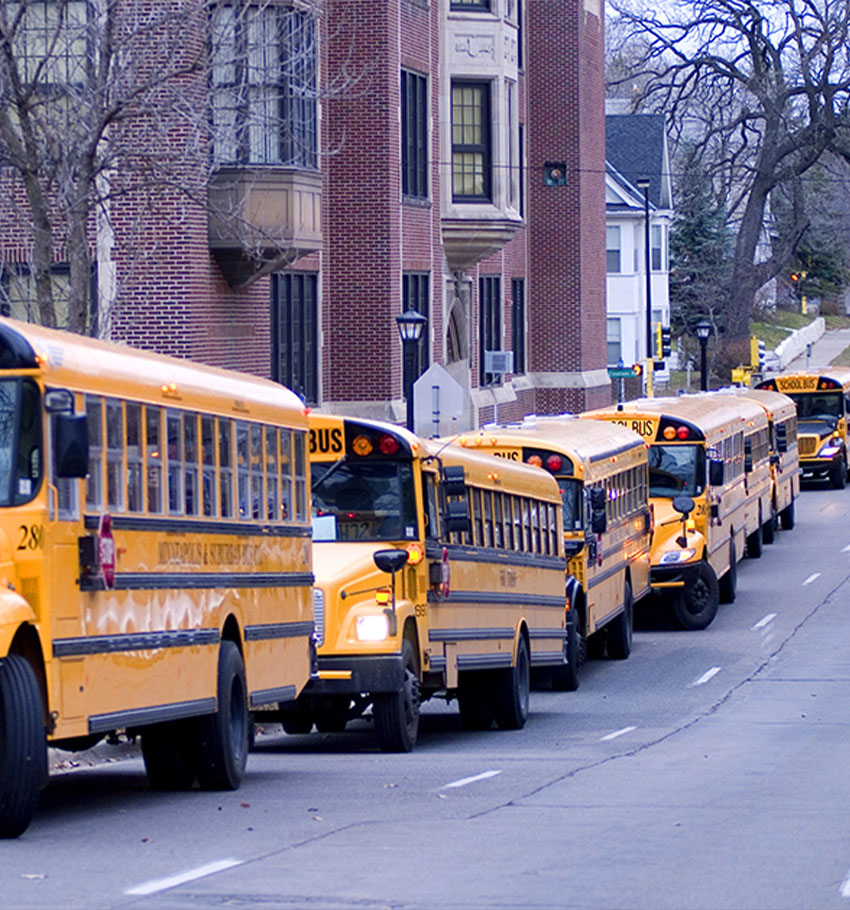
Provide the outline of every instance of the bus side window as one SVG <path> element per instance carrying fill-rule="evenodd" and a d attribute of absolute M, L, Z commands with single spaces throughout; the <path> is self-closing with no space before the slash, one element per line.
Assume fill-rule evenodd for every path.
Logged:
<path fill-rule="evenodd" d="M 139 403 L 131 402 L 125 402 L 126 428 L 127 487 L 127 507 L 130 512 L 138 513 L 144 511 L 143 498 L 143 472 L 142 427 L 141 423 L 142 407 Z"/>
<path fill-rule="evenodd" d="M 505 548 L 509 550 L 519 549 L 518 545 L 515 546 L 513 515 L 514 504 L 514 500 L 511 495 L 506 493 L 503 497 L 504 525 L 505 531 Z"/>
<path fill-rule="evenodd" d="M 291 431 L 286 429 L 280 429 L 280 465 L 281 485 L 280 496 L 282 520 L 289 521 L 293 520 L 292 501 L 292 466 L 291 443 Z"/>
<path fill-rule="evenodd" d="M 494 543 L 495 547 L 501 549 L 505 548 L 503 506 L 503 493 L 496 491 L 493 494 L 493 503 Z"/>
<path fill-rule="evenodd" d="M 250 428 L 251 440 L 250 448 L 251 466 L 251 517 L 256 520 L 262 517 L 261 512 L 263 508 L 263 440 L 263 428 L 257 424 L 252 424 Z"/>
<path fill-rule="evenodd" d="M 198 484 L 198 457 L 197 434 L 197 414 L 191 413 L 183 414 L 184 434 L 184 481 L 185 515 L 197 515 L 199 507 Z"/>
<path fill-rule="evenodd" d="M 232 444 L 233 434 L 231 421 L 225 418 L 218 418 L 219 434 L 218 439 L 220 495 L 220 515 L 224 518 L 233 518 L 233 461 Z"/>
<path fill-rule="evenodd" d="M 162 421 L 162 413 L 161 408 L 148 405 L 145 409 L 147 485 L 147 506 L 148 512 L 160 514 L 163 510 L 163 494 Z"/>
<path fill-rule="evenodd" d="M 237 485 L 237 515 L 240 519 L 247 520 L 250 516 L 250 489 L 249 426 L 244 422 L 236 422 L 236 463 Z"/>
<path fill-rule="evenodd" d="M 167 456 L 166 465 L 168 510 L 170 514 L 182 514 L 184 505 L 182 491 L 183 469 L 184 465 L 183 452 L 182 416 L 179 411 L 166 411 Z"/>
<path fill-rule="evenodd" d="M 276 428 L 266 426 L 264 429 L 265 439 L 266 478 L 266 519 L 276 522 L 280 517 L 280 500 L 278 491 L 279 483 L 278 475 L 279 469 L 278 444 L 278 434 Z"/>
<path fill-rule="evenodd" d="M 437 496 L 434 473 L 429 472 L 422 472 L 423 486 L 423 494 L 425 517 L 426 524 L 425 529 L 425 534 L 426 538 L 434 540 L 439 539 L 439 529 Z"/>
<path fill-rule="evenodd" d="M 293 439 L 294 465 L 296 514 L 295 519 L 298 523 L 306 522 L 308 518 L 307 473 L 306 439 L 307 434 L 302 431 L 293 431 L 292 435 Z"/>
<path fill-rule="evenodd" d="M 201 416 L 202 490 L 202 512 L 204 516 L 211 517 L 216 515 L 216 473 L 215 450 L 215 419 L 210 416 Z"/>
<path fill-rule="evenodd" d="M 103 503 L 103 476 L 102 455 L 103 439 L 102 416 L 102 406 L 100 397 L 94 396 L 86 396 L 86 410 L 89 440 L 89 470 L 86 482 L 86 507 L 95 510 L 101 510 Z"/>
<path fill-rule="evenodd" d="M 123 402 L 116 400 L 106 399 L 106 419 L 107 491 L 107 509 L 119 511 L 124 511 L 124 471 L 123 458 L 124 436 L 124 421 Z"/>

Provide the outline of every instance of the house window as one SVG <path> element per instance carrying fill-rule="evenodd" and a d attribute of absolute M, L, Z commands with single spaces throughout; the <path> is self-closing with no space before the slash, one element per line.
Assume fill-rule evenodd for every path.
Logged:
<path fill-rule="evenodd" d="M 411 197 L 426 198 L 428 194 L 428 92 L 427 77 L 403 70 L 401 74 L 401 119 L 402 193 Z"/>
<path fill-rule="evenodd" d="M 621 329 L 621 320 L 618 318 L 607 318 L 607 366 L 615 366 L 622 360 Z"/>
<path fill-rule="evenodd" d="M 275 165 L 315 169 L 317 164 L 316 69 L 315 19 L 309 12 L 273 5 L 243 9 L 232 5 L 216 5 L 212 13 L 212 83 L 211 96 L 215 165 Z"/>
<path fill-rule="evenodd" d="M 489 11 L 491 7 L 491 0 L 451 0 L 451 9 L 461 11 Z"/>
<path fill-rule="evenodd" d="M 660 224 L 651 225 L 650 235 L 651 241 L 650 245 L 651 261 L 651 269 L 659 272 L 662 268 L 663 257 L 662 256 L 662 228 Z"/>
<path fill-rule="evenodd" d="M 606 269 L 608 273 L 619 273 L 621 269 L 621 231 L 620 226 L 614 225 L 606 226 Z"/>
<path fill-rule="evenodd" d="M 526 330 L 525 325 L 525 278 L 514 278 L 511 282 L 512 316 L 512 348 L 514 356 L 513 365 L 513 374 L 518 375 L 526 373 L 525 360 Z"/>
<path fill-rule="evenodd" d="M 291 389 L 310 405 L 318 402 L 318 327 L 317 275 L 308 273 L 274 274 L 272 282 L 272 329 L 273 333 L 272 378 Z"/>
<path fill-rule="evenodd" d="M 404 273 L 402 277 L 402 307 L 403 311 L 411 309 L 430 319 L 430 275 L 426 273 Z M 404 388 L 409 388 L 408 382 L 413 383 L 426 370 L 430 362 L 429 351 L 429 332 L 426 324 L 417 346 L 412 377 L 404 376 Z M 407 360 L 405 360 L 405 370 L 407 367 Z"/>
<path fill-rule="evenodd" d="M 488 82 L 454 82 L 452 86 L 452 181 L 454 201 L 489 201 L 491 194 L 490 127 L 490 88 Z"/>
<path fill-rule="evenodd" d="M 479 278 L 480 340 L 480 356 L 479 385 L 484 386 L 496 384 L 500 381 L 500 374 L 485 372 L 485 351 L 501 351 L 502 328 L 501 297 L 501 278 L 497 276 L 484 276 Z"/>

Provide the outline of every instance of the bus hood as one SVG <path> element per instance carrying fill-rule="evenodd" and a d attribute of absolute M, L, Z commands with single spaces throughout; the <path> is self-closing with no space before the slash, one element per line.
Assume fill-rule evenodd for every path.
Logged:
<path fill-rule="evenodd" d="M 681 514 L 672 508 L 672 500 L 665 498 L 652 498 L 654 512 L 654 528 L 651 561 L 652 566 L 675 565 L 699 560 L 704 553 L 705 543 L 703 534 L 696 530 L 687 530 L 686 535 L 686 545 L 682 546 L 680 540 L 683 526 Z"/>
<path fill-rule="evenodd" d="M 391 576 L 379 570 L 373 561 L 373 554 L 379 550 L 392 548 L 392 546 L 374 542 L 363 543 L 357 542 L 344 543 L 335 542 L 331 543 L 316 543 L 313 547 L 313 568 L 315 579 L 315 584 L 329 593 L 331 588 L 342 590 L 349 588 L 360 588 L 366 584 L 391 586 Z"/>
<path fill-rule="evenodd" d="M 821 437 L 836 431 L 838 423 L 836 419 L 814 419 L 808 418 L 798 422 L 798 435 L 804 434 L 816 435 Z"/>

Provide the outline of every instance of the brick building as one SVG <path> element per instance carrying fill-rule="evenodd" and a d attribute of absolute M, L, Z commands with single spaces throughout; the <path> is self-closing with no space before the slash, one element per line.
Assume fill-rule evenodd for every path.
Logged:
<path fill-rule="evenodd" d="M 402 421 L 404 416 L 402 349 L 394 317 L 412 307 L 429 319 L 413 371 L 438 362 L 462 388 L 463 412 L 450 426 L 468 428 L 491 420 L 599 406 L 611 400 L 606 367 L 605 259 L 605 138 L 602 0 L 293 0 L 259 6 L 253 20 L 243 6 L 221 3 L 211 19 L 216 42 L 209 72 L 193 84 L 198 110 L 211 110 L 209 131 L 180 158 L 180 171 L 197 174 L 196 193 L 163 182 L 152 195 L 129 182 L 91 220 L 92 287 L 102 332 L 133 344 L 278 379 L 324 410 Z M 14 192 L 0 206 L 0 255 L 5 311 L 25 316 L 31 287 L 32 232 L 21 225 Z M 170 148 L 184 143 L 185 105 L 162 105 Z M 61 287 L 65 256 L 60 238 L 56 246 L 55 279 Z M 487 352 L 512 352 L 512 358 L 484 357 Z"/>

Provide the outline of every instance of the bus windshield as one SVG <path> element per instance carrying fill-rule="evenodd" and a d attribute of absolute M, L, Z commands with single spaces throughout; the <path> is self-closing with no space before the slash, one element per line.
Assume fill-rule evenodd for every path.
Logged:
<path fill-rule="evenodd" d="M 698 496 L 704 491 L 705 481 L 705 462 L 703 446 L 677 444 L 675 445 L 652 445 L 649 450 L 650 496 L 665 497 L 673 497 L 679 495 Z"/>
<path fill-rule="evenodd" d="M 38 387 L 30 380 L 6 379 L 0 381 L 0 506 L 17 505 L 31 500 L 39 490 L 41 477 L 41 411 Z"/>
<path fill-rule="evenodd" d="M 841 418 L 844 414 L 842 392 L 820 392 L 816 394 L 789 394 L 797 408 L 797 420 L 816 419 L 828 420 Z"/>
<path fill-rule="evenodd" d="M 564 531 L 582 530 L 583 524 L 581 482 L 575 479 L 557 478 L 561 494 L 562 502 L 564 527 Z"/>
<path fill-rule="evenodd" d="M 313 485 L 313 541 L 373 540 L 386 541 L 418 538 L 418 527 L 413 480 L 413 468 L 410 462 L 388 461 L 346 461 L 333 463 L 313 462 L 311 466 Z"/>

